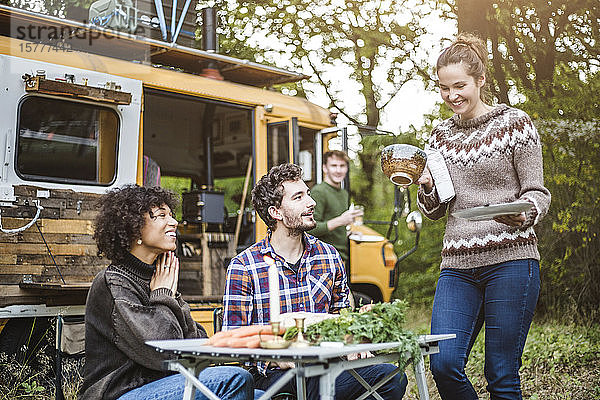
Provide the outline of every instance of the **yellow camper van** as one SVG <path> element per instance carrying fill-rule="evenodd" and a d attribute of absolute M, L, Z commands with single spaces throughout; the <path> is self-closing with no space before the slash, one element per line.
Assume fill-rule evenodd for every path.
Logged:
<path fill-rule="evenodd" d="M 186 299 L 196 305 L 195 317 L 212 329 L 212 305 L 221 301 L 229 258 L 265 235 L 267 229 L 250 208 L 247 189 L 274 165 L 286 162 L 299 163 L 309 186 L 321 181 L 321 154 L 328 149 L 328 140 L 341 132 L 328 110 L 302 99 L 267 89 L 273 85 L 305 79 L 304 75 L 158 39 L 48 16 L 0 5 L 0 67 L 2 128 L 0 139 L 6 151 L 0 152 L 0 312 L 3 348 L 19 347 L 30 330 L 33 317 L 84 315 L 87 290 L 95 274 L 107 265 L 107 260 L 99 256 L 92 237 L 96 198 L 108 189 L 128 183 L 161 184 L 182 193 L 182 208 L 176 212 L 180 223 L 178 254 L 181 261 L 180 288 Z M 396 257 L 391 243 L 382 238 L 371 242 L 351 241 L 351 265 L 347 267 L 352 286 L 377 301 L 388 301 L 396 284 Z M 362 234 L 372 236 L 377 233 L 362 225 Z"/>

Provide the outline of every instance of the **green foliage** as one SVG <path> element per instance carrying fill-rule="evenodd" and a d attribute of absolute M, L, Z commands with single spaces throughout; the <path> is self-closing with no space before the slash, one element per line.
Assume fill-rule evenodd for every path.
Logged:
<path fill-rule="evenodd" d="M 35 2 L 24 0 L 3 0 L 1 4 L 6 4 L 16 8 L 19 8 L 35 12 L 40 12 L 44 14 L 60 17 L 65 17 L 73 9 L 78 8 L 87 10 L 95 0 L 49 0 L 33 1 Z"/>
<path fill-rule="evenodd" d="M 235 214 L 240 207 L 245 177 L 235 177 L 229 178 L 215 179 L 215 188 L 225 192 L 225 206 L 229 214 Z M 248 183 L 247 193 L 245 203 L 245 208 L 251 207 L 251 199 L 250 195 L 252 188 L 252 179 Z"/>
<path fill-rule="evenodd" d="M 37 352 L 33 360 L 22 361 L 17 359 L 14 355 L 9 357 L 4 353 L 0 353 L 0 400 L 25 399 L 37 399 L 44 400 L 54 398 L 47 387 L 53 388 L 51 379 L 52 371 L 52 361 L 46 352 L 46 346 Z"/>
<path fill-rule="evenodd" d="M 45 373 L 30 366 L 17 361 L 14 357 L 10 358 L 4 353 L 0 353 L 0 400 L 25 399 L 47 399 L 51 398 L 47 390 L 41 382 L 46 382 L 51 383 L 43 374 Z"/>
<path fill-rule="evenodd" d="M 307 65 L 314 71 L 317 82 L 322 84 L 333 105 L 352 120 L 377 126 L 380 112 L 402 85 L 419 71 L 415 63 L 422 59 L 415 49 L 425 31 L 418 18 L 419 7 L 412 1 L 405 0 L 375 4 L 368 0 L 356 0 L 344 2 L 328 1 L 317 3 L 307 0 L 265 0 L 257 1 L 235 0 L 220 0 L 217 7 L 227 10 L 223 33 L 234 47 L 234 42 L 249 42 L 252 35 L 266 38 L 257 44 L 262 53 L 254 58 L 261 62 L 278 56 L 289 63 L 285 66 L 300 69 Z M 340 76 L 330 77 L 323 70 L 326 64 L 338 64 L 345 75 L 358 83 L 358 94 L 364 101 L 364 107 L 357 112 L 349 110 L 335 83 Z M 412 7 L 412 13 L 403 12 Z"/>
<path fill-rule="evenodd" d="M 600 399 L 600 393 L 598 384 L 600 377 L 597 366 L 600 361 L 600 353 L 597 346 L 600 336 L 600 330 L 597 325 L 589 328 L 573 325 L 564 325 L 556 321 L 542 324 L 533 323 L 528 336 L 522 357 L 522 364 L 520 373 L 523 389 L 523 398 L 534 399 L 579 399 L 583 400 Z M 483 394 L 486 382 L 483 376 L 485 357 L 485 336 L 483 331 L 478 337 L 474 344 L 466 367 L 466 371 L 477 391 Z"/>
<path fill-rule="evenodd" d="M 545 184 L 552 194 L 552 203 L 548 214 L 536 230 L 540 239 L 542 287 L 538 308 L 541 313 L 553 313 L 568 317 L 599 321 L 600 289 L 600 186 L 600 123 L 596 121 L 585 122 L 579 121 L 555 120 L 557 121 L 536 121 L 543 145 Z"/>
<path fill-rule="evenodd" d="M 555 79 L 558 71 L 556 67 L 562 64 L 587 74 L 598 60 L 598 53 L 593 44 L 600 36 L 597 26 L 600 10 L 596 1 L 590 0 L 584 1 L 562 0 L 555 1 L 533 0 L 525 2 L 512 0 L 502 0 L 489 5 L 487 18 L 490 37 L 494 40 L 496 47 L 493 52 L 495 72 L 498 83 L 501 78 L 520 92 L 524 89 L 537 92 L 546 97 L 557 97 Z"/>
<path fill-rule="evenodd" d="M 308 341 L 319 343 L 323 341 L 334 341 L 350 343 L 371 343 L 400 342 L 399 351 L 408 352 L 415 358 L 420 352 L 415 334 L 404 329 L 408 304 L 404 301 L 396 300 L 390 303 L 378 303 L 373 305 L 370 311 L 360 312 L 353 312 L 346 309 L 342 310 L 339 317 L 324 320 L 308 327 L 305 335 Z"/>
<path fill-rule="evenodd" d="M 375 167 L 373 173 L 373 187 L 369 184 L 362 164 L 357 165 L 352 164 L 350 169 L 351 197 L 356 204 L 365 204 L 365 220 L 376 220 L 389 221 L 394 211 L 394 186 L 379 168 L 381 150 L 388 145 L 398 143 L 405 143 L 414 145 L 422 148 L 433 124 L 448 116 L 449 111 L 443 106 L 428 116 L 428 123 L 421 129 L 417 130 L 413 128 L 407 132 L 396 135 L 380 135 L 364 137 L 361 142 L 362 147 L 361 158 L 370 158 Z M 419 244 L 416 252 L 412 254 L 401 263 L 397 289 L 393 294 L 393 298 L 404 299 L 415 305 L 430 305 L 433 299 L 441 258 L 442 239 L 445 227 L 445 219 L 438 221 L 432 221 L 424 218 Z M 394 244 L 396 254 L 401 255 L 410 250 L 415 244 L 415 234 L 407 230 L 404 218 L 400 218 L 398 222 L 398 241 Z M 408 211 L 416 210 L 416 195 L 417 187 L 413 185 L 409 188 L 411 200 Z M 388 229 L 388 225 L 373 225 L 372 228 L 385 235 Z M 403 212 L 401 217 L 406 217 L 407 212 Z M 377 190 L 371 188 L 376 186 Z"/>
<path fill-rule="evenodd" d="M 444 0 L 436 3 L 443 12 L 444 18 L 457 19 L 459 29 L 477 33 L 489 42 L 491 71 L 490 78 L 492 93 L 500 102 L 509 103 L 514 100 L 515 95 L 523 95 L 541 105 L 544 111 L 550 111 L 556 104 L 565 103 L 565 107 L 574 93 L 570 92 L 567 98 L 560 96 L 565 79 L 560 75 L 562 67 L 574 71 L 572 83 L 578 80 L 577 87 L 585 86 L 598 67 L 600 61 L 597 45 L 600 35 L 598 24 L 600 17 L 600 8 L 596 0 L 530 0 L 526 1 L 514 0 Z M 556 113 L 548 117 L 561 118 Z"/>
<path fill-rule="evenodd" d="M 190 178 L 179 177 L 165 176 L 161 176 L 160 185 L 164 188 L 169 190 L 177 194 L 179 201 L 175 210 L 173 210 L 177 219 L 181 221 L 182 217 L 182 212 L 181 197 L 182 193 L 191 189 L 192 182 Z"/>
<path fill-rule="evenodd" d="M 298 328 L 295 326 L 288 328 L 285 332 L 283 336 L 283 339 L 289 341 L 293 340 L 297 337 L 298 333 Z"/>
<path fill-rule="evenodd" d="M 590 365 L 599 361 L 600 355 L 598 347 L 600 340 L 600 331 L 597 325 L 593 328 L 577 326 L 550 325 L 546 324 L 539 326 L 535 324 L 528 337 L 523 356 L 523 368 L 534 369 L 544 369 L 552 372 L 562 369 Z"/>
<path fill-rule="evenodd" d="M 597 119 L 600 115 L 600 72 L 586 74 L 584 81 L 581 77 L 581 71 L 562 62 L 556 68 L 553 87 L 553 96 L 546 96 L 535 90 L 522 90 L 528 100 L 518 106 L 535 118 L 548 119 L 582 120 L 587 121 Z"/>
<path fill-rule="evenodd" d="M 39 385 L 37 381 L 34 380 L 29 382 L 28 381 L 22 382 L 21 385 L 24 389 L 26 395 L 33 396 L 40 393 L 45 391 L 46 390 L 43 386 Z"/>

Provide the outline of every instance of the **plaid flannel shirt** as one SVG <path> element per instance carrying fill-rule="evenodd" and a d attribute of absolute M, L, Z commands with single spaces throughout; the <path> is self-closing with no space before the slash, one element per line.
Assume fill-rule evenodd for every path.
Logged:
<path fill-rule="evenodd" d="M 267 325 L 270 320 L 270 309 L 268 275 L 268 266 L 263 259 L 263 255 L 269 255 L 274 259 L 279 271 L 280 299 L 280 307 L 281 313 L 304 311 L 322 313 L 335 313 L 350 306 L 346 273 L 343 262 L 334 247 L 304 232 L 304 249 L 297 272 L 293 271 L 281 256 L 277 255 L 270 244 L 270 233 L 265 239 L 256 243 L 232 259 L 228 267 L 224 301 L 224 312 L 223 331 L 253 324 Z M 264 374 L 266 369 L 264 363 L 258 363 L 259 371 Z"/>

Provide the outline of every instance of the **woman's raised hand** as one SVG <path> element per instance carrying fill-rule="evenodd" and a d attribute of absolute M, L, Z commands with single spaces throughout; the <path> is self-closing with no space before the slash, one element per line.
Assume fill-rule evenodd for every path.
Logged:
<path fill-rule="evenodd" d="M 179 261 L 173 252 L 167 252 L 160 255 L 156 265 L 156 269 L 150 282 L 150 290 L 154 290 L 160 288 L 167 288 L 171 290 L 174 296 L 176 295 L 177 289 L 179 269 Z"/>
<path fill-rule="evenodd" d="M 420 177 L 415 183 L 415 184 L 424 185 L 426 192 L 431 192 L 431 191 L 433 187 L 433 179 L 431 174 L 428 168 L 426 167 L 423 171 L 422 175 Z"/>

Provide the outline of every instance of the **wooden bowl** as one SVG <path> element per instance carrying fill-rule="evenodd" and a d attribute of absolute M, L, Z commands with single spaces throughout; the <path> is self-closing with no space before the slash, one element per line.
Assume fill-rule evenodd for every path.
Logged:
<path fill-rule="evenodd" d="M 405 186 L 417 181 L 425 168 L 427 157 L 426 153 L 418 147 L 406 144 L 394 144 L 386 147 L 382 150 L 381 157 L 381 166 L 384 173 L 394 184 Z"/>

